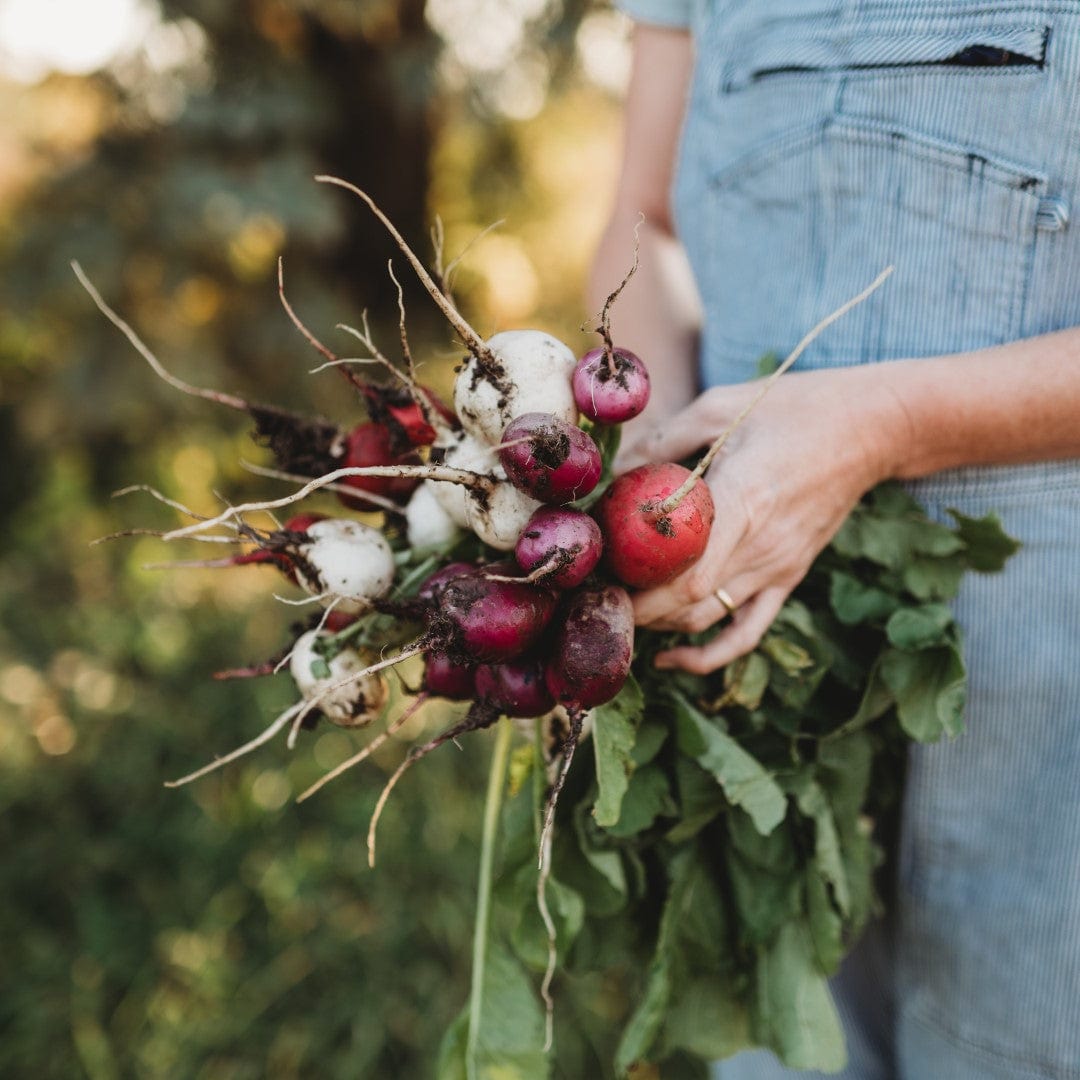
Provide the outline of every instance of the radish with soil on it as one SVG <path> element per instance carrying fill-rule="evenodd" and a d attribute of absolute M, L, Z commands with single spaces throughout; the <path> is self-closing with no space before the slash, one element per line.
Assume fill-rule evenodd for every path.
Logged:
<path fill-rule="evenodd" d="M 515 559 L 525 575 L 524 580 L 563 590 L 571 589 L 581 584 L 596 567 L 603 553 L 603 540 L 600 527 L 590 515 L 569 508 L 544 506 L 537 510 L 528 521 L 515 547 Z"/>
<path fill-rule="evenodd" d="M 359 727 L 370 723 L 385 706 L 388 687 L 379 675 L 365 672 L 369 665 L 357 650 L 346 647 L 328 661 L 315 648 L 320 632 L 308 631 L 297 640 L 290 655 L 289 669 L 302 698 L 285 710 L 258 736 L 231 752 L 174 781 L 166 782 L 165 787 L 179 787 L 200 778 L 244 756 L 270 740 L 290 722 L 295 726 L 289 742 L 291 747 L 297 728 L 304 718 L 317 710 L 338 726 Z"/>
<path fill-rule="evenodd" d="M 559 505 L 571 502 L 586 495 L 594 489 L 600 478 L 602 467 L 601 454 L 594 440 L 579 427 L 546 413 L 531 412 L 516 417 L 503 432 L 498 455 L 508 480 L 527 495 L 544 503 Z"/>

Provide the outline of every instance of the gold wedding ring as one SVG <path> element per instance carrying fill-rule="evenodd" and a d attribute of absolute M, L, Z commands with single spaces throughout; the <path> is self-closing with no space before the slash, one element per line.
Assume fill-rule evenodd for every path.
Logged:
<path fill-rule="evenodd" d="M 736 610 L 736 606 L 730 594 L 722 587 L 718 587 L 714 591 L 715 596 L 725 609 L 728 616 L 733 616 Z"/>

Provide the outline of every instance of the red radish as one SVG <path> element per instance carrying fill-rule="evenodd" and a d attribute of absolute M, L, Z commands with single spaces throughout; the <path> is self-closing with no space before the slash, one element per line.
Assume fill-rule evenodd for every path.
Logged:
<path fill-rule="evenodd" d="M 713 500 L 705 482 L 699 476 L 673 506 L 670 499 L 692 475 L 689 469 L 674 463 L 642 465 L 616 478 L 597 504 L 596 513 L 605 541 L 605 560 L 619 581 L 634 588 L 652 588 L 671 580 L 699 559 L 706 547 L 714 516 Z"/>
<path fill-rule="evenodd" d="M 434 604 L 438 603 L 442 592 L 449 583 L 458 578 L 474 574 L 477 570 L 476 566 L 460 561 L 454 561 L 436 570 L 423 581 L 417 592 L 417 598 Z"/>
<path fill-rule="evenodd" d="M 476 672 L 474 668 L 451 659 L 446 653 L 431 649 L 425 655 L 425 670 L 423 682 L 423 690 L 431 695 L 443 697 L 455 701 L 471 700 L 476 696 L 475 687 Z"/>
<path fill-rule="evenodd" d="M 414 452 L 396 453 L 392 436 L 386 425 L 371 421 L 355 426 L 346 436 L 344 453 L 336 467 L 355 468 L 401 464 L 408 465 L 420 464 L 420 459 Z M 420 482 L 416 477 L 348 476 L 340 482 L 360 492 L 367 492 L 402 501 L 411 494 Z M 360 510 L 371 509 L 371 503 L 363 499 L 339 494 L 340 501 L 350 508 Z"/>
<path fill-rule="evenodd" d="M 382 408 L 386 414 L 388 424 L 396 425 L 410 445 L 417 447 L 430 445 L 435 441 L 437 434 L 436 428 L 430 423 L 421 407 L 416 401 L 410 400 L 400 403 L 395 403 L 388 398 L 382 402 Z M 428 406 L 450 428 L 457 426 L 457 419 L 449 408 L 433 391 L 426 387 L 420 386 L 416 389 L 424 398 Z"/>
<path fill-rule="evenodd" d="M 485 664 L 478 667 L 475 674 L 475 694 L 478 699 L 498 709 L 501 714 L 517 718 L 530 718 L 542 716 L 554 708 L 556 702 L 545 684 L 543 660 L 534 655 L 529 655 L 493 664 Z"/>
<path fill-rule="evenodd" d="M 597 565 L 603 550 L 603 540 L 600 528 L 593 518 L 579 511 L 566 508 L 542 507 L 533 514 L 522 533 L 515 548 L 515 558 L 529 580 L 560 589 L 571 589 L 581 584 Z"/>
<path fill-rule="evenodd" d="M 632 605 L 627 591 L 616 584 L 582 589 L 571 594 L 563 623 L 559 630 L 546 671 L 547 686 L 557 701 L 576 711 L 586 710 L 616 697 L 629 675 L 634 641 L 634 621 Z"/>
<path fill-rule="evenodd" d="M 521 655 L 538 641 L 554 614 L 555 599 L 552 593 L 525 583 L 491 580 L 481 571 L 449 582 L 442 591 L 433 626 L 434 634 L 446 633 L 447 640 L 446 650 L 453 656 L 484 662 L 495 662 Z"/>
<path fill-rule="evenodd" d="M 564 504 L 588 494 L 599 481 L 602 466 L 600 452 L 592 438 L 580 428 L 549 414 L 530 412 L 517 417 L 505 428 L 499 450 L 499 458 L 510 482 L 531 497 L 550 504 Z"/>
<path fill-rule="evenodd" d="M 626 349 L 617 347 L 609 348 L 605 345 L 589 351 L 579 360 L 572 377 L 572 384 L 575 400 L 582 413 L 591 420 L 606 424 L 621 424 L 639 415 L 648 403 L 651 383 L 646 367 L 637 355 Z"/>

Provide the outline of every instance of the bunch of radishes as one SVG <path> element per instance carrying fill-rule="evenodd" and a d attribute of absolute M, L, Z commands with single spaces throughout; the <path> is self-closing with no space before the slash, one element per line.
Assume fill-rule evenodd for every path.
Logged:
<path fill-rule="evenodd" d="M 630 672 L 634 631 L 629 588 L 652 588 L 674 578 L 701 557 L 712 525 L 714 504 L 701 475 L 753 403 L 716 442 L 693 471 L 673 463 L 643 466 L 612 479 L 610 469 L 618 426 L 641 413 L 649 398 L 649 378 L 641 359 L 611 341 L 609 310 L 637 266 L 609 296 L 596 329 L 604 343 L 578 359 L 566 345 L 541 330 L 510 330 L 484 340 L 473 330 L 371 198 L 342 179 L 318 177 L 357 194 L 382 221 L 468 350 L 455 379 L 452 411 L 416 379 L 398 287 L 403 370 L 380 353 L 367 329 L 350 331 L 394 378 L 389 386 L 366 382 L 307 329 L 287 302 L 279 269 L 279 293 L 287 314 L 305 337 L 362 395 L 369 417 L 351 429 L 189 384 L 168 373 L 126 322 L 111 310 L 76 265 L 76 274 L 102 311 L 120 328 L 158 374 L 180 390 L 250 413 L 259 436 L 274 452 L 277 468 L 255 471 L 306 484 L 281 499 L 233 506 L 208 519 L 157 495 L 195 520 L 162 536 L 255 546 L 234 557 L 179 565 L 272 564 L 323 608 L 285 654 L 262 665 L 221 673 L 222 677 L 270 673 L 288 665 L 301 697 L 254 740 L 175 783 L 187 783 L 259 746 L 291 722 L 290 742 L 320 714 L 336 724 L 361 727 L 382 713 L 388 696 L 380 672 L 410 656 L 422 655 L 425 669 L 417 702 L 433 695 L 472 703 L 466 715 L 442 735 L 413 750 L 387 786 L 387 793 L 407 765 L 449 739 L 502 717 L 559 717 L 555 751 L 562 763 L 548 804 L 548 825 L 588 710 L 618 695 Z M 351 509 L 383 512 L 382 527 L 351 519 L 299 513 L 272 530 L 254 528 L 244 516 L 290 506 L 322 489 L 331 489 Z M 302 796 L 366 756 L 413 713 L 415 705 L 367 747 Z M 779 377 L 816 333 L 850 304 L 813 330 L 772 376 Z M 374 659 L 390 645 L 402 645 L 393 656 Z"/>

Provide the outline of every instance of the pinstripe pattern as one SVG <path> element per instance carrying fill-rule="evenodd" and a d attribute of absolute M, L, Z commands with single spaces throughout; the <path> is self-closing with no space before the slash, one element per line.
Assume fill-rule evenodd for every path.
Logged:
<path fill-rule="evenodd" d="M 897 268 L 888 285 L 817 340 L 801 362 L 808 368 L 965 351 L 1080 323 L 1080 228 L 1069 226 L 1070 210 L 1080 205 L 1080 1 L 866 0 L 628 0 L 639 17 L 693 23 L 699 52 L 676 192 L 676 215 L 700 285 L 706 317 L 702 362 L 705 383 L 737 382 L 752 376 L 761 350 L 785 351 L 812 325 L 892 263 Z M 879 928 L 836 981 L 852 1051 L 847 1080 L 1080 1080 L 1080 461 L 1007 468 L 955 470 L 912 486 L 937 515 L 952 505 L 974 515 L 994 510 L 1025 546 L 1003 575 L 969 580 L 955 607 L 966 636 L 970 681 L 966 733 L 955 743 L 914 750 L 907 790 L 894 949 Z M 716 1067 L 722 1080 L 769 1080 L 793 1074 L 758 1052 Z M 974 45 L 1005 49 L 1035 62 L 965 69 L 941 62 Z"/>

